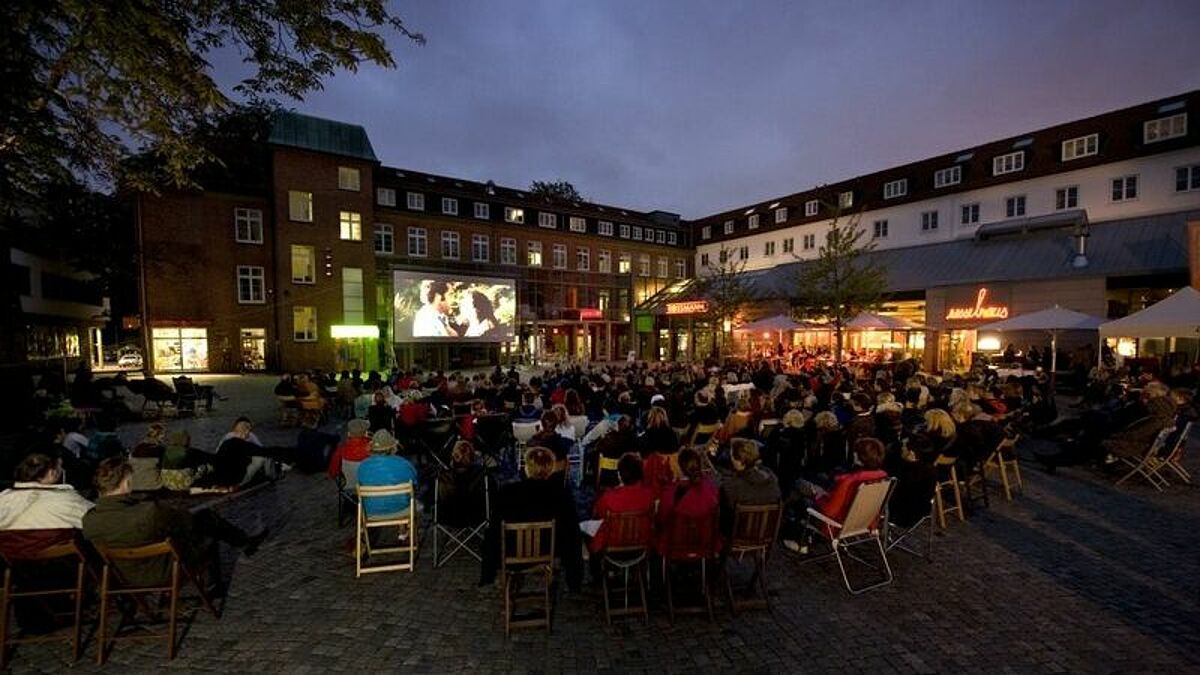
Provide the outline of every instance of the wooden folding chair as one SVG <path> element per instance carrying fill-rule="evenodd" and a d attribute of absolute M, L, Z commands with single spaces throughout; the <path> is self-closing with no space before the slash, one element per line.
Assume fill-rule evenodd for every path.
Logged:
<path fill-rule="evenodd" d="M 710 621 L 714 621 L 710 586 L 708 576 L 708 562 L 717 559 L 719 551 L 718 510 L 714 509 L 711 513 L 696 517 L 672 513 L 667 525 L 665 549 L 662 553 L 662 571 L 667 594 L 669 620 L 673 623 L 676 612 L 706 612 Z M 700 571 L 700 590 L 703 604 L 696 606 L 677 608 L 674 601 L 674 586 L 671 570 L 681 565 L 697 565 Z"/>
<path fill-rule="evenodd" d="M 954 512 L 961 523 L 965 519 L 957 469 L 957 458 L 945 455 L 939 455 L 934 462 L 934 467 L 937 474 L 934 490 L 935 507 L 939 524 L 943 530 L 947 528 L 947 514 Z M 946 494 L 948 490 L 953 498 L 953 506 L 946 506 Z"/>
<path fill-rule="evenodd" d="M 31 550 L 21 550 L 24 546 L 17 546 L 18 542 L 3 541 L 0 545 L 0 554 L 5 564 L 0 603 L 0 669 L 8 666 L 9 646 L 16 644 L 66 640 L 72 644 L 72 661 L 77 661 L 80 654 L 84 577 L 87 561 L 77 534 L 72 532 L 66 539 Z M 58 633 L 25 637 L 9 637 L 9 620 L 15 600 L 24 598 L 42 600 L 59 596 L 73 597 L 73 615 L 72 630 L 67 638 Z M 14 574 L 21 568 L 45 567 L 68 559 L 74 562 L 76 570 L 73 586 L 48 587 L 31 585 L 28 589 L 15 589 Z M 6 540 L 11 534 L 21 538 L 25 531 L 11 531 L 2 534 Z M 56 530 L 40 530 L 31 532 L 45 533 L 55 538 Z"/>
<path fill-rule="evenodd" d="M 368 573 L 395 571 L 414 571 L 417 546 L 417 518 L 413 484 L 410 482 L 396 485 L 376 486 L 358 485 L 356 491 L 358 498 L 356 524 L 356 578 Z M 374 516 L 366 514 L 364 500 L 404 496 L 409 498 L 407 509 L 397 513 Z M 370 529 L 393 527 L 399 528 L 398 541 L 400 545 L 372 547 L 370 540 Z M 364 563 L 364 556 L 401 554 L 401 562 L 368 565 Z M 407 553 L 407 561 L 402 560 Z"/>
<path fill-rule="evenodd" d="M 721 423 L 713 423 L 711 424 L 698 424 L 692 434 L 687 444 L 693 446 L 706 444 L 721 428 Z"/>
<path fill-rule="evenodd" d="M 176 637 L 181 583 L 186 578 L 197 587 L 202 605 L 216 618 L 220 617 L 206 590 L 202 579 L 194 574 L 183 562 L 179 550 L 170 538 L 160 542 L 134 547 L 118 547 L 94 546 L 104 563 L 101 578 L 96 664 L 102 665 L 107 657 L 109 641 L 140 639 L 165 639 L 168 643 L 168 660 L 173 659 L 176 652 Z M 167 594 L 169 601 L 167 633 L 146 631 L 135 635 L 121 635 L 121 631 L 130 615 L 122 611 L 121 620 L 110 634 L 108 618 L 110 601 L 115 597 L 132 596 L 136 612 L 139 608 L 154 617 L 159 613 L 144 601 L 144 596 Z M 135 563 L 169 556 L 169 579 L 165 584 L 135 585 L 127 582 L 120 570 L 121 563 Z"/>
<path fill-rule="evenodd" d="M 1162 491 L 1164 487 L 1168 486 L 1168 481 L 1158 473 L 1161 466 L 1165 463 L 1160 454 L 1175 427 L 1170 426 L 1161 430 L 1147 449 L 1140 457 L 1119 457 L 1120 462 L 1131 468 L 1129 472 L 1116 481 L 1116 485 L 1120 485 L 1130 478 L 1136 475 L 1141 477 L 1158 491 Z"/>
<path fill-rule="evenodd" d="M 777 539 L 782 517 L 782 505 L 778 502 L 764 505 L 737 505 L 734 512 L 733 527 L 725 566 L 735 559 L 740 563 L 749 555 L 753 565 L 753 573 L 747 588 L 762 595 L 749 600 L 736 600 L 731 576 L 727 568 L 722 569 L 731 610 L 735 615 L 739 608 L 764 607 L 771 609 L 766 579 L 766 565 L 771 551 Z"/>
<path fill-rule="evenodd" d="M 648 552 L 652 534 L 652 515 L 648 510 L 639 512 L 619 513 L 608 512 L 604 516 L 604 527 L 607 540 L 601 559 L 602 579 L 606 620 L 611 625 L 613 617 L 640 614 L 644 623 L 648 623 L 647 583 L 648 569 Z M 629 600 L 630 591 L 634 588 L 629 577 L 632 571 L 635 580 L 640 604 L 631 607 Z M 623 583 L 620 587 L 610 588 L 609 569 L 622 575 Z M 611 602 L 613 590 L 623 595 L 623 607 L 613 608 Z"/>
<path fill-rule="evenodd" d="M 501 522 L 501 578 L 503 589 L 503 607 L 506 638 L 510 636 L 512 628 L 535 627 L 544 627 L 549 634 L 551 627 L 552 602 L 551 597 L 554 573 L 555 537 L 555 525 L 554 520 L 522 523 Z M 541 577 L 542 583 L 541 591 L 517 592 L 516 584 L 525 577 Z M 540 604 L 540 612 L 532 617 L 517 618 L 517 611 L 522 605 Z"/>
<path fill-rule="evenodd" d="M 618 468 L 619 458 L 612 458 L 599 455 L 597 462 L 595 489 L 598 493 L 601 488 L 603 478 L 607 475 L 615 475 Z"/>
<path fill-rule="evenodd" d="M 886 523 L 886 505 L 895 484 L 894 477 L 860 483 L 845 519 L 839 522 L 810 507 L 808 513 L 810 519 L 807 528 L 830 542 L 831 554 L 810 559 L 817 560 L 833 556 L 837 560 L 845 586 L 850 593 L 855 595 L 892 583 L 893 576 L 881 533 Z M 853 547 L 874 543 L 882 562 L 882 578 L 877 582 L 857 587 L 851 584 L 846 565 L 846 558 L 880 569 L 851 553 Z"/>
<path fill-rule="evenodd" d="M 1021 439 L 1019 435 L 1001 441 L 996 448 L 984 462 L 982 469 L 985 480 L 993 471 L 999 474 L 1006 500 L 1011 501 L 1014 486 L 1023 493 L 1023 486 L 1015 444 Z M 1010 480 L 1010 471 L 1013 476 Z"/>

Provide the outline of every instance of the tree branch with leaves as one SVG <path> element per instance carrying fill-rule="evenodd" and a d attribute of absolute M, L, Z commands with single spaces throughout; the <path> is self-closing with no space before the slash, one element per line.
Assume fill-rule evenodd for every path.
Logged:
<path fill-rule="evenodd" d="M 727 325 L 731 329 L 734 321 L 744 309 L 754 301 L 757 296 L 748 276 L 745 272 L 746 262 L 736 255 L 735 249 L 730 249 L 722 245 L 716 261 L 699 270 L 694 288 L 698 296 L 708 301 L 709 315 L 716 324 L 716 331 L 722 336 L 721 343 L 729 344 Z M 714 343 L 714 349 L 719 357 L 720 346 Z"/>
<path fill-rule="evenodd" d="M 529 191 L 531 195 L 541 197 L 552 202 L 584 202 L 585 200 L 572 183 L 565 180 L 557 180 L 555 181 L 533 181 L 530 186 Z"/>

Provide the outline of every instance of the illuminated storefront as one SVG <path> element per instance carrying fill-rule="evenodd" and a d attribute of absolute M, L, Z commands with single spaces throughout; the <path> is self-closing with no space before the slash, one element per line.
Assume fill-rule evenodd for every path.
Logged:
<path fill-rule="evenodd" d="M 207 328 L 169 327 L 154 327 L 152 331 L 152 344 L 154 369 L 160 371 L 189 372 L 209 370 L 209 343 Z"/>

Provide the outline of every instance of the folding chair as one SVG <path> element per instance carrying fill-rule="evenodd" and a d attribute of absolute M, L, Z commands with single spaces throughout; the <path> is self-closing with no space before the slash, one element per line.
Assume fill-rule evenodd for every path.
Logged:
<path fill-rule="evenodd" d="M 934 468 L 937 473 L 934 491 L 935 508 L 940 526 L 943 530 L 947 528 L 946 514 L 955 513 L 960 523 L 965 520 L 957 470 L 957 458 L 946 455 L 939 455 L 934 462 Z M 953 506 L 946 507 L 946 490 L 953 498 Z"/>
<path fill-rule="evenodd" d="M 362 462 L 342 459 L 341 470 L 335 479 L 335 486 L 337 490 L 337 524 L 339 528 L 349 523 L 357 507 L 358 501 L 356 489 L 358 484 L 357 479 L 358 469 Z"/>
<path fill-rule="evenodd" d="M 540 521 L 523 523 L 501 523 L 501 575 L 503 591 L 503 607 L 506 638 L 510 636 L 512 628 L 543 627 L 550 633 L 552 606 L 551 599 L 554 571 L 553 566 L 555 551 L 555 521 Z M 517 584 L 526 577 L 540 577 L 542 582 L 541 590 L 518 593 Z M 540 612 L 532 617 L 518 618 L 517 611 L 522 605 L 540 604 Z"/>
<path fill-rule="evenodd" d="M 845 586 L 850 593 L 855 595 L 890 584 L 893 577 L 881 534 L 881 525 L 887 522 L 885 511 L 888 499 L 895 483 L 895 479 L 888 478 L 860 483 L 844 521 L 839 522 L 810 507 L 808 528 L 829 541 L 832 550 L 830 554 L 811 559 L 816 560 L 832 556 L 837 560 Z M 849 558 L 878 570 L 879 568 L 853 554 L 851 547 L 873 544 L 878 551 L 882 564 L 883 578 L 875 583 L 857 587 L 851 585 L 844 558 Z"/>
<path fill-rule="evenodd" d="M 465 551 L 477 560 L 482 561 L 481 553 L 471 548 L 471 543 L 477 538 L 481 545 L 490 520 L 490 489 L 491 477 L 481 469 L 476 473 L 469 475 L 456 474 L 453 470 L 442 470 L 435 480 L 433 515 L 434 528 L 433 543 L 435 568 L 439 568 L 459 551 Z M 444 537 L 451 547 L 444 555 L 440 553 L 440 540 Z"/>
<path fill-rule="evenodd" d="M 771 608 L 766 579 L 766 565 L 771 551 L 778 537 L 782 513 L 782 504 L 778 502 L 765 505 L 736 505 L 734 512 L 732 533 L 727 553 L 726 566 L 722 569 L 731 611 L 736 615 L 738 608 L 762 607 Z M 747 589 L 762 595 L 749 600 L 736 600 L 732 579 L 727 565 L 735 559 L 741 563 L 747 555 L 752 558 L 753 572 Z"/>
<path fill-rule="evenodd" d="M 181 554 L 169 537 L 164 541 L 136 547 L 116 547 L 94 546 L 104 563 L 101 577 L 97 655 L 96 664 L 103 665 L 108 654 L 108 641 L 140 639 L 165 639 L 168 643 L 168 660 L 173 659 L 176 652 L 176 635 L 181 585 L 185 578 L 196 586 L 203 606 L 216 618 L 221 617 L 210 599 L 202 580 L 183 564 Z M 169 604 L 166 633 L 148 631 L 132 635 L 121 635 L 126 620 L 139 609 L 157 617 L 158 612 L 145 602 L 142 596 L 168 594 Z M 135 564 L 169 556 L 169 576 L 165 584 L 135 585 L 127 582 L 120 569 L 122 564 Z M 133 612 L 128 613 L 121 607 L 121 620 L 110 634 L 108 619 L 110 600 L 131 595 L 134 601 Z"/>
<path fill-rule="evenodd" d="M 606 457 L 602 455 L 597 455 L 597 464 L 595 490 L 598 492 L 601 488 L 604 477 L 616 474 L 620 458 Z"/>
<path fill-rule="evenodd" d="M 512 432 L 514 440 L 514 451 L 516 455 L 516 459 L 515 463 L 519 474 L 523 473 L 524 463 L 524 450 L 528 443 L 535 435 L 541 431 L 541 424 L 537 421 L 530 422 L 512 422 Z"/>
<path fill-rule="evenodd" d="M 887 550 L 899 549 L 926 559 L 932 563 L 934 532 L 934 519 L 937 508 L 934 494 L 937 481 L 935 469 L 923 463 L 916 463 L 917 470 L 904 473 L 898 479 L 889 499 L 886 514 L 886 525 L 885 542 Z M 922 527 L 927 529 L 924 552 L 910 544 L 910 540 L 916 539 Z"/>
<path fill-rule="evenodd" d="M 1191 483 L 1191 474 L 1183 467 L 1182 463 L 1183 453 L 1186 447 L 1190 433 L 1193 427 L 1193 422 L 1189 421 L 1184 426 L 1179 436 L 1161 463 L 1161 468 L 1171 469 L 1180 479 L 1189 484 Z"/>
<path fill-rule="evenodd" d="M 412 482 L 395 485 L 379 486 L 356 486 L 358 500 L 356 524 L 356 578 L 368 573 L 392 571 L 414 571 L 417 546 L 417 519 Z M 409 500 L 407 508 L 400 512 L 374 516 L 368 515 L 365 509 L 364 500 L 407 496 Z M 372 547 L 370 540 L 370 530 L 386 527 L 396 527 L 401 531 L 397 538 L 399 545 Z M 393 554 L 407 554 L 407 561 L 384 564 L 364 565 L 364 556 Z M 406 534 L 407 543 L 403 538 Z"/>
<path fill-rule="evenodd" d="M 1139 457 L 1132 458 L 1126 457 L 1119 458 L 1121 462 L 1130 468 L 1129 472 L 1115 482 L 1118 486 L 1130 478 L 1136 475 L 1140 476 L 1157 490 L 1161 492 L 1169 483 L 1157 472 L 1165 463 L 1159 456 L 1174 428 L 1169 426 L 1160 431 L 1146 451 Z"/>
<path fill-rule="evenodd" d="M 70 530 L 13 530 L 0 533 L 0 554 L 5 564 L 0 612 L 0 668 L 8 668 L 9 645 L 64 640 L 72 644 L 72 662 L 77 661 L 80 654 L 84 576 L 87 561 L 76 531 Z M 41 603 L 50 598 L 61 596 L 73 598 L 73 614 L 72 630 L 66 638 L 59 633 L 26 637 L 9 637 L 9 618 L 16 599 L 27 599 Z M 69 586 L 58 586 L 29 583 L 27 588 L 24 578 L 19 584 L 21 588 L 17 590 L 14 575 L 23 576 L 25 572 L 53 570 L 56 563 L 69 562 L 75 565 L 74 584 Z M 51 612 L 57 617 L 59 613 Z"/>
<path fill-rule="evenodd" d="M 711 513 L 700 516 L 687 516 L 676 513 L 670 516 L 665 535 L 665 548 L 662 552 L 662 571 L 667 593 L 669 620 L 673 623 L 676 611 L 685 612 L 707 612 L 710 622 L 714 620 L 710 585 L 708 579 L 708 562 L 716 559 L 719 552 L 718 525 L 718 510 L 714 509 Z M 676 609 L 675 604 L 671 568 L 681 565 L 697 565 L 700 571 L 700 590 L 703 605 Z"/>
<path fill-rule="evenodd" d="M 688 444 L 694 446 L 707 444 L 712 437 L 722 426 L 718 423 L 702 424 L 697 425 Z"/>
<path fill-rule="evenodd" d="M 647 581 L 648 571 L 648 551 L 652 534 L 652 514 L 646 510 L 640 512 L 618 513 L 607 512 L 604 516 L 604 524 L 607 540 L 601 559 L 602 579 L 606 620 L 611 625 L 613 617 L 640 614 L 644 623 L 648 623 Z M 630 607 L 630 591 L 634 588 L 629 577 L 632 571 L 635 580 L 640 604 Z M 609 569 L 622 575 L 623 582 L 620 587 L 610 588 Z M 611 603 L 614 590 L 623 595 L 623 607 L 613 608 Z"/>
<path fill-rule="evenodd" d="M 996 448 L 985 461 L 982 468 L 983 475 L 985 480 L 993 470 L 999 474 L 1006 499 L 1011 502 L 1014 483 L 1017 490 L 1023 491 L 1023 486 L 1018 459 L 1015 447 L 1020 438 L 1019 435 L 1001 441 Z M 1013 477 L 1011 483 L 1009 476 L 1011 470 Z"/>
<path fill-rule="evenodd" d="M 577 415 L 575 416 L 569 416 L 568 419 L 569 423 L 574 427 L 575 433 L 575 440 L 579 441 L 586 435 L 590 421 L 586 415 Z"/>
<path fill-rule="evenodd" d="M 197 411 L 198 392 L 191 378 L 184 376 L 172 377 L 172 381 L 175 392 L 175 404 L 178 415 L 189 414 L 195 415 Z"/>

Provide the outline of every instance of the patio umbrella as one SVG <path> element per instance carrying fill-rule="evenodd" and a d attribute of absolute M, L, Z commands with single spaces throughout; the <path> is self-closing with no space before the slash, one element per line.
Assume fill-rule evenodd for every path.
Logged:
<path fill-rule="evenodd" d="M 1036 330 L 1048 332 L 1051 338 L 1051 378 L 1056 371 L 1057 351 L 1057 337 L 1060 332 L 1070 330 L 1097 330 L 1104 320 L 1100 318 L 1063 308 L 1057 305 L 1043 310 L 980 326 L 977 331 L 994 331 L 998 332 L 1011 331 Z"/>
<path fill-rule="evenodd" d="M 778 315 L 772 317 L 761 319 L 742 326 L 736 329 L 740 331 L 759 332 L 777 332 L 797 330 L 802 330 L 806 328 L 806 324 L 794 320 L 784 315 Z"/>
<path fill-rule="evenodd" d="M 1190 287 L 1185 287 L 1168 297 L 1140 311 L 1120 319 L 1105 323 L 1100 328 L 1100 336 L 1105 337 L 1200 337 L 1200 291 Z"/>

